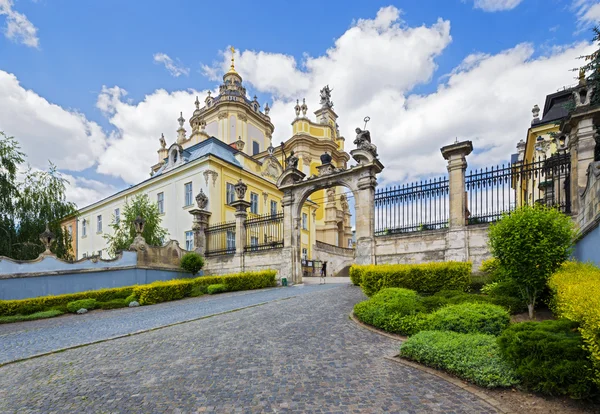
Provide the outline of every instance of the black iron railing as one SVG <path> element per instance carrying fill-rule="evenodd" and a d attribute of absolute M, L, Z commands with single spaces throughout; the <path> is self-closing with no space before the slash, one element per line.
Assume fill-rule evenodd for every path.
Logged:
<path fill-rule="evenodd" d="M 378 236 L 444 228 L 448 227 L 449 209 L 449 184 L 447 176 L 406 185 L 389 187 L 376 191 L 375 198 L 375 235 Z"/>
<path fill-rule="evenodd" d="M 468 224 L 477 224 L 497 221 L 503 214 L 525 205 L 540 204 L 556 208 L 565 213 L 570 213 L 570 157 L 568 153 L 545 158 L 539 158 L 537 161 L 504 165 L 472 171 L 465 177 L 467 214 Z"/>
<path fill-rule="evenodd" d="M 236 236 L 236 224 L 234 220 L 229 222 L 217 223 L 217 224 L 207 227 L 205 234 L 206 234 L 206 249 L 205 256 L 213 256 L 230 254 L 234 254 L 236 250 L 235 238 Z"/>
<path fill-rule="evenodd" d="M 246 233 L 246 242 L 245 251 L 250 252 L 282 248 L 284 239 L 283 232 L 283 212 L 275 214 L 266 214 L 247 219 L 245 223 Z"/>

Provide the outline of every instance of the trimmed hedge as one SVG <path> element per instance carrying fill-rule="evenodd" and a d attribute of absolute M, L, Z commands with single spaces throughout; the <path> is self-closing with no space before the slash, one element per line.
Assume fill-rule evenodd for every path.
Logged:
<path fill-rule="evenodd" d="M 96 299 L 82 299 L 77 301 L 69 302 L 67 305 L 67 310 L 72 313 L 76 313 L 77 311 L 81 309 L 92 310 L 96 308 L 97 307 L 97 303 Z"/>
<path fill-rule="evenodd" d="M 442 369 L 468 381 L 487 388 L 508 387 L 518 384 L 518 380 L 510 365 L 501 358 L 495 336 L 482 334 L 468 334 L 445 331 L 422 331 L 411 337 L 401 345 L 400 352 L 401 356 L 434 368 Z"/>
<path fill-rule="evenodd" d="M 360 273 L 360 284 L 366 296 L 372 296 L 383 288 L 396 287 L 414 290 L 420 293 L 432 294 L 445 289 L 454 289 L 464 291 L 469 288 L 471 281 L 471 272 L 472 266 L 470 262 L 439 262 L 423 264 L 371 265 L 360 266 L 354 265 L 350 268 Z"/>
<path fill-rule="evenodd" d="M 584 348 L 582 337 L 577 331 L 577 323 L 564 319 L 555 321 L 531 322 L 514 324 L 504 331 L 498 339 L 499 348 L 505 360 L 514 368 L 516 373 L 520 378 L 523 386 L 529 390 L 551 395 L 568 395 L 577 399 L 588 398 L 597 393 L 597 389 L 587 374 L 591 371 L 592 365 Z"/>
<path fill-rule="evenodd" d="M 133 293 L 134 286 L 127 287 L 105 289 L 53 296 L 46 296 L 26 299 L 14 300 L 0 300 L 0 315 L 4 316 L 17 315 L 27 315 L 52 309 L 60 310 L 67 313 L 67 303 L 83 299 L 95 299 L 99 302 L 107 302 L 115 299 L 126 298 Z"/>
<path fill-rule="evenodd" d="M 361 278 L 363 266 L 353 265 L 352 265 L 349 270 L 349 276 L 352 283 L 356 286 L 360 286 L 361 282 Z"/>
<path fill-rule="evenodd" d="M 211 295 L 221 293 L 226 291 L 225 285 L 221 284 L 212 284 L 214 285 L 209 285 L 207 288 L 207 293 Z"/>
<path fill-rule="evenodd" d="M 427 321 L 424 325 L 424 330 L 451 331 L 461 333 L 479 333 L 493 335 L 497 336 L 510 324 L 510 317 L 507 311 L 503 308 L 496 305 L 480 303 L 464 303 L 459 305 L 452 305 L 444 307 L 430 314 Z"/>
<path fill-rule="evenodd" d="M 0 324 L 17 322 L 34 320 L 55 317 L 64 314 L 64 312 L 57 310 L 48 310 L 50 311 L 39 312 L 28 315 L 0 316 Z"/>
<path fill-rule="evenodd" d="M 390 332 L 405 335 L 411 335 L 419 330 L 425 316 L 418 314 L 420 306 L 420 297 L 415 291 L 399 288 L 388 288 L 382 290 L 366 301 L 361 302 L 355 305 L 354 309 L 354 313 L 357 318 L 363 322 L 384 330 Z"/>
<path fill-rule="evenodd" d="M 27 315 L 53 309 L 67 312 L 67 303 L 84 299 L 94 299 L 98 302 L 110 302 L 117 299 L 124 299 L 127 303 L 136 300 L 142 305 L 146 305 L 178 299 L 195 294 L 206 293 L 206 288 L 212 284 L 224 284 L 227 291 L 249 290 L 276 286 L 276 271 L 272 270 L 264 270 L 266 271 L 241 273 L 219 276 L 203 277 L 156 282 L 148 285 L 139 285 L 117 288 L 105 289 L 54 296 L 48 296 L 17 300 L 0 300 L 0 316 Z"/>
<path fill-rule="evenodd" d="M 550 304 L 554 312 L 559 316 L 570 320 L 579 324 L 579 330 L 594 367 L 593 377 L 596 384 L 600 388 L 600 269 L 594 265 L 572 262 L 568 262 L 563 264 L 559 270 L 550 277 L 548 285 L 553 295 Z"/>

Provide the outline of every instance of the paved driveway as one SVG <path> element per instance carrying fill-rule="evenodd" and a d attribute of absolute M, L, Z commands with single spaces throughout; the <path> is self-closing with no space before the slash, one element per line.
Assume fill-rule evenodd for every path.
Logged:
<path fill-rule="evenodd" d="M 287 299 L 277 300 L 258 306 L 74 349 L 0 367 L 0 412 L 154 413 L 239 412 L 307 412 L 370 413 L 391 412 L 412 413 L 451 412 L 492 413 L 494 409 L 469 393 L 438 378 L 387 360 L 383 356 L 397 353 L 397 342 L 356 326 L 347 316 L 353 305 L 364 298 L 361 289 L 346 285 L 319 285 L 229 295 L 240 298 L 272 292 L 305 292 Z M 202 306 L 204 298 L 170 303 L 173 307 Z M 101 314 L 119 313 L 121 319 L 131 317 L 124 311 L 108 311 Z M 97 317 L 92 313 L 83 318 L 69 320 L 80 321 Z M 229 300 L 227 296 L 216 296 L 210 299 Z M 98 313 L 98 319 L 106 317 Z"/>

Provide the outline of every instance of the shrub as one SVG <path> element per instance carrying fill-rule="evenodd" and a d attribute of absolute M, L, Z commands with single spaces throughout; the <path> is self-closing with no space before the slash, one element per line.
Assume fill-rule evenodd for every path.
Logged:
<path fill-rule="evenodd" d="M 590 264 L 567 262 L 550 278 L 548 285 L 553 295 L 550 305 L 557 315 L 575 322 L 579 324 L 579 330 L 594 367 L 594 381 L 600 388 L 600 299 L 600 269 Z"/>
<path fill-rule="evenodd" d="M 558 320 L 556 321 L 532 322 L 514 324 L 504 331 L 498 339 L 499 348 L 505 360 L 514 368 L 522 383 L 529 390 L 552 395 L 568 395 L 574 398 L 586 398 L 592 396 L 596 391 L 593 383 L 586 374 L 591 371 L 592 365 L 588 358 L 588 354 L 583 348 L 583 340 L 577 330 L 577 324 L 568 320 Z"/>
<path fill-rule="evenodd" d="M 361 282 L 361 278 L 363 266 L 353 265 L 352 265 L 349 270 L 349 276 L 352 283 L 356 286 L 360 286 Z"/>
<path fill-rule="evenodd" d="M 417 293 L 408 289 L 396 288 L 388 288 L 382 290 L 368 300 L 356 304 L 354 308 L 354 313 L 357 318 L 363 322 L 384 330 L 389 332 L 407 335 L 412 334 L 420 324 L 422 318 L 416 316 L 420 306 L 420 299 Z"/>
<path fill-rule="evenodd" d="M 226 292 L 226 288 L 224 284 L 212 284 L 207 287 L 207 293 L 213 295 L 211 294 L 223 293 L 221 292 Z"/>
<path fill-rule="evenodd" d="M 97 308 L 103 309 L 106 310 L 127 307 L 129 303 L 130 302 L 126 300 L 128 299 L 115 299 L 110 301 L 97 303 Z"/>
<path fill-rule="evenodd" d="M 488 280 L 488 283 L 493 282 L 497 282 L 506 280 L 507 278 L 506 274 L 500 266 L 499 260 L 495 258 L 491 258 L 483 261 L 481 266 L 479 270 L 482 274 L 486 276 Z"/>
<path fill-rule="evenodd" d="M 76 313 L 79 309 L 83 309 L 92 310 L 96 308 L 97 307 L 97 303 L 96 299 L 82 299 L 80 300 L 72 301 L 67 304 L 67 310 L 72 313 Z"/>
<path fill-rule="evenodd" d="M 468 334 L 452 332 L 434 331 L 422 331 L 411 337 L 401 345 L 400 352 L 401 356 L 418 362 L 431 367 L 442 369 L 468 381 L 487 388 L 502 387 L 508 387 L 519 383 L 512 368 L 501 358 L 495 336 L 480 334 Z"/>
<path fill-rule="evenodd" d="M 432 312 L 436 310 L 449 304 L 448 298 L 441 296 L 435 295 L 422 297 L 420 300 L 421 307 L 423 312 L 428 313 Z"/>
<path fill-rule="evenodd" d="M 431 294 L 444 289 L 456 289 L 464 291 L 470 286 L 471 263 L 453 262 L 443 262 L 412 265 L 372 265 L 360 266 L 360 282 L 363 290 L 367 296 L 371 296 L 383 288 L 396 287 L 415 290 L 420 293 Z"/>
<path fill-rule="evenodd" d="M 471 281 L 469 289 L 469 291 L 474 292 L 479 292 L 482 288 L 485 285 L 490 282 L 490 278 L 487 274 L 481 273 L 477 273 L 479 274 L 472 274 L 471 277 Z"/>
<path fill-rule="evenodd" d="M 57 310 L 49 310 L 47 311 L 39 312 L 28 315 L 0 316 L 0 324 L 6 323 L 10 323 L 26 321 L 49 318 L 57 316 L 64 314 L 64 312 Z"/>
<path fill-rule="evenodd" d="M 497 305 L 478 303 L 464 303 L 459 305 L 451 305 L 440 309 L 432 313 L 425 324 L 424 329 L 428 330 L 451 331 L 462 333 L 480 333 L 494 335 L 498 335 L 507 327 L 510 322 L 510 317 L 507 311 L 503 308 Z"/>
<path fill-rule="evenodd" d="M 453 290 L 445 290 L 430 296 L 423 297 L 421 301 L 424 312 L 431 312 L 440 308 L 446 305 L 455 305 L 465 303 L 489 303 L 501 306 L 508 310 L 511 314 L 523 312 L 527 308 L 522 300 L 517 297 L 497 296 L 492 296 L 469 293 Z"/>
<path fill-rule="evenodd" d="M 489 233 L 491 252 L 498 259 L 500 268 L 505 272 L 507 278 L 517 282 L 523 298 L 527 301 L 530 318 L 533 318 L 533 312 L 535 304 L 546 285 L 548 279 L 570 255 L 575 235 L 575 226 L 571 218 L 555 209 L 542 206 L 524 206 L 504 216 L 496 223 L 491 225 Z"/>
<path fill-rule="evenodd" d="M 191 273 L 193 275 L 197 274 L 204 266 L 204 258 L 200 254 L 193 252 L 189 252 L 184 254 L 180 262 L 180 267 L 184 270 Z"/>
<path fill-rule="evenodd" d="M 14 300 L 0 300 L 0 314 L 5 316 L 21 314 L 26 315 L 51 309 L 57 309 L 64 312 L 68 311 L 67 304 L 74 301 L 84 299 L 95 299 L 99 302 L 104 302 L 120 298 L 125 298 L 133 293 L 134 287 L 130 286 L 128 287 L 114 288 L 91 291 L 87 291 L 69 294 L 53 296 L 46 296 L 26 299 Z"/>

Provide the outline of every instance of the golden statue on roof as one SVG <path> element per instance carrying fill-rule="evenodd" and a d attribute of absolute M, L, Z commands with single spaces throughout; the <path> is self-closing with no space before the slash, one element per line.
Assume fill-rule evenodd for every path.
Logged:
<path fill-rule="evenodd" d="M 231 55 L 231 64 L 229 72 L 232 73 L 236 73 L 234 65 L 234 58 L 235 50 L 233 46 L 230 47 Z"/>

